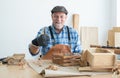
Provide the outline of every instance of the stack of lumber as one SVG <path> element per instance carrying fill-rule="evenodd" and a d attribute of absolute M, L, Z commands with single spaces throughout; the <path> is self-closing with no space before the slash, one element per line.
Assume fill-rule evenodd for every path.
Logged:
<path fill-rule="evenodd" d="M 80 55 L 76 55 L 66 54 L 54 54 L 52 60 L 53 63 L 63 66 L 74 66 L 79 65 L 80 57 Z"/>

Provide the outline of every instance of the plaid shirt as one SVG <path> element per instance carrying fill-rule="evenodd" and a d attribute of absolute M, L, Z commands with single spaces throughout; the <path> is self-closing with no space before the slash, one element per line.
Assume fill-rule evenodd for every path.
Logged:
<path fill-rule="evenodd" d="M 40 52 L 41 50 L 42 55 L 45 55 L 51 47 L 55 44 L 61 44 L 70 45 L 71 47 L 71 52 L 76 53 L 80 53 L 81 52 L 81 48 L 80 39 L 78 34 L 75 29 L 74 29 L 71 27 L 69 27 L 69 32 L 67 31 L 67 27 L 65 25 L 62 30 L 59 34 L 55 32 L 54 26 L 51 26 L 51 28 L 54 38 L 54 40 L 52 39 L 51 36 L 50 32 L 49 27 L 46 27 L 45 30 L 45 34 L 49 35 L 50 39 L 50 41 L 48 45 L 46 46 L 44 46 L 40 47 Z M 44 32 L 44 28 L 40 29 L 40 30 L 37 35 L 38 36 L 39 36 Z M 68 38 L 68 33 L 71 33 L 70 34 L 70 42 Z M 56 41 L 54 42 L 52 41 Z"/>

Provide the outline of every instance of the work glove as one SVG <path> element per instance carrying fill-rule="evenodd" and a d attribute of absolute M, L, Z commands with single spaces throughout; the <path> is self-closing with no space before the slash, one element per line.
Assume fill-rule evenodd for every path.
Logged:
<path fill-rule="evenodd" d="M 47 46 L 50 41 L 50 39 L 48 35 L 46 34 L 42 34 L 36 38 L 32 40 L 32 44 L 38 46 Z"/>

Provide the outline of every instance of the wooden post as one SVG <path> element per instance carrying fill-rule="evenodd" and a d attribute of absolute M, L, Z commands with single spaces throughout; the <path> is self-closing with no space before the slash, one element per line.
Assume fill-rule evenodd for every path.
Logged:
<path fill-rule="evenodd" d="M 73 14 L 73 28 L 77 30 L 80 35 L 79 26 L 79 14 Z"/>

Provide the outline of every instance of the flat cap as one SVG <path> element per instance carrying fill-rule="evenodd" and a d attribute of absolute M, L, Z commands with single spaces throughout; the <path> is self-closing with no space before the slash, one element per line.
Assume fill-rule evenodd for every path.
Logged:
<path fill-rule="evenodd" d="M 67 16 L 68 12 L 64 6 L 55 6 L 51 11 L 52 15 L 54 12 L 64 12 Z"/>

